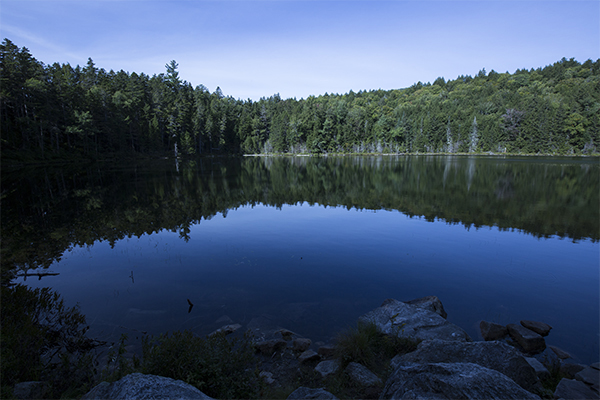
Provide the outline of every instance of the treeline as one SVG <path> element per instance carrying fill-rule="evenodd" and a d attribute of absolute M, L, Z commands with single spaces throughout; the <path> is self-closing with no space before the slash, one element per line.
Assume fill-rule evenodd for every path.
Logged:
<path fill-rule="evenodd" d="M 97 68 L 91 58 L 85 67 L 57 63 L 46 65 L 36 60 L 25 47 L 20 48 L 5 38 L 0 47 L 2 158 L 22 161 L 71 157 L 100 159 L 115 155 L 175 155 L 262 153 L 465 153 L 596 154 L 600 143 L 600 60 L 581 62 L 564 59 L 544 68 L 518 70 L 512 74 L 481 70 L 475 77 L 461 76 L 454 80 L 437 79 L 432 83 L 417 83 L 406 89 L 365 91 L 311 96 L 306 99 L 282 99 L 277 95 L 255 101 L 224 96 L 219 87 L 212 93 L 201 85 L 195 87 L 180 78 L 175 60 L 166 65 L 166 72 L 151 77 L 142 73 L 115 72 Z"/>

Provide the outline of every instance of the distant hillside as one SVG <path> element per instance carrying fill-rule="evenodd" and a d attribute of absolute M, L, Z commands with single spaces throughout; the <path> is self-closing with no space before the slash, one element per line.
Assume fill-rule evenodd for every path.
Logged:
<path fill-rule="evenodd" d="M 564 59 L 543 68 L 503 73 L 480 71 L 475 77 L 462 76 L 450 81 L 440 78 L 431 83 L 417 83 L 406 89 L 351 92 L 341 95 L 328 94 L 299 100 L 281 99 L 278 94 L 256 102 L 224 96 L 219 88 L 211 94 L 202 84 L 195 87 L 179 78 L 175 60 L 166 65 L 166 73 L 152 76 L 144 74 L 99 70 L 90 58 L 84 67 L 59 64 L 45 65 L 34 58 L 26 48 L 20 48 L 5 38 L 0 47 L 2 162 L 20 162 L 82 158 L 99 159 L 116 157 L 210 154 L 271 153 L 449 153 L 598 154 L 600 142 L 600 60 L 580 62 Z"/>

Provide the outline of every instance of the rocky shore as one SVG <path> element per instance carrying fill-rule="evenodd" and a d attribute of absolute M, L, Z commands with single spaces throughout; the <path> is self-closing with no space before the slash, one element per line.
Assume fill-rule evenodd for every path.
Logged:
<path fill-rule="evenodd" d="M 381 306 L 359 318 L 360 322 L 375 324 L 379 332 L 420 341 L 416 350 L 393 358 L 384 379 L 357 362 L 349 362 L 343 371 L 345 377 L 368 398 L 395 399 L 599 399 L 599 363 L 588 366 L 568 362 L 569 354 L 553 346 L 546 346 L 545 339 L 553 328 L 541 322 L 523 320 L 518 324 L 500 325 L 482 320 L 480 325 L 483 341 L 473 341 L 464 330 L 446 320 L 446 312 L 440 300 L 433 295 L 424 298 L 403 302 L 392 299 L 385 300 Z M 288 330 L 278 327 L 262 328 L 258 320 L 245 328 L 252 330 L 256 339 L 255 346 L 258 356 L 262 358 L 260 376 L 268 387 L 280 387 L 293 385 L 298 369 L 310 370 L 318 387 L 319 380 L 340 372 L 342 363 L 335 356 L 334 346 L 323 343 L 319 345 Z M 114 383 L 103 382 L 86 394 L 82 399 L 156 399 L 160 398 L 181 399 L 206 399 L 210 398 L 191 385 L 168 378 L 136 373 L 129 375 Z M 301 386 L 288 395 L 287 399 L 337 399 L 334 395 L 322 388 L 312 388 Z M 543 387 L 542 381 L 558 371 L 562 377 L 553 393 Z M 220 332 L 231 333 L 243 327 L 233 324 L 221 328 Z M 541 361 L 554 367 L 552 373 Z"/>

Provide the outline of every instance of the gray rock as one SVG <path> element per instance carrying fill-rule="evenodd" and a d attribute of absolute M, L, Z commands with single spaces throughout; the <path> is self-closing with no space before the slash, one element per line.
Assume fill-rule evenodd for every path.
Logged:
<path fill-rule="evenodd" d="M 313 350 L 307 350 L 303 352 L 303 353 L 298 356 L 298 360 L 302 363 L 306 363 L 320 360 L 320 356 Z"/>
<path fill-rule="evenodd" d="M 297 338 L 292 341 L 293 349 L 293 350 L 297 352 L 303 352 L 307 350 L 308 350 L 311 345 L 312 341 L 310 339 L 304 338 Z"/>
<path fill-rule="evenodd" d="M 555 346 L 551 345 L 549 345 L 548 348 L 549 348 L 555 353 L 558 358 L 562 360 L 567 359 L 572 357 L 569 353 Z"/>
<path fill-rule="evenodd" d="M 427 296 L 420 298 L 416 299 L 404 302 L 404 303 L 419 307 L 436 313 L 445 319 L 447 318 L 447 314 L 440 299 L 436 296 Z"/>
<path fill-rule="evenodd" d="M 592 364 L 591 363 L 590 367 L 596 369 L 596 370 L 600 370 L 600 362 L 597 362 Z"/>
<path fill-rule="evenodd" d="M 537 395 L 530 393 L 518 385 L 512 380 L 497 371 L 486 368 L 476 364 L 468 363 L 431 363 L 429 364 L 412 364 L 398 366 L 388 380 L 380 398 L 385 399 L 540 399 Z"/>
<path fill-rule="evenodd" d="M 585 368 L 585 365 L 572 363 L 565 363 L 560 366 L 560 373 L 564 375 L 566 378 L 570 379 L 574 379 L 576 374 L 581 371 Z"/>
<path fill-rule="evenodd" d="M 44 395 L 48 385 L 44 382 L 38 381 L 29 381 L 27 382 L 21 382 L 14 385 L 13 391 L 13 395 L 15 399 L 40 399 L 46 397 Z"/>
<path fill-rule="evenodd" d="M 561 399 L 577 400 L 582 399 L 586 400 L 593 399 L 598 399 L 598 394 L 591 389 L 584 383 L 576 380 L 572 380 L 564 378 L 558 384 L 554 394 L 555 399 Z"/>
<path fill-rule="evenodd" d="M 575 374 L 575 379 L 583 382 L 591 386 L 596 386 L 600 385 L 600 372 L 596 369 L 590 367 L 586 367 L 579 372 Z"/>
<path fill-rule="evenodd" d="M 484 340 L 488 341 L 493 340 L 498 340 L 503 338 L 508 335 L 508 331 L 506 327 L 502 325 L 495 323 L 481 320 L 480 324 L 480 328 L 481 334 Z"/>
<path fill-rule="evenodd" d="M 319 389 L 312 389 L 305 387 L 299 387 L 287 397 L 287 400 L 317 399 L 320 400 L 339 400 L 336 396 L 329 392 L 321 388 Z"/>
<path fill-rule="evenodd" d="M 335 347 L 330 345 L 325 345 L 318 348 L 318 354 L 325 358 L 333 357 L 335 354 Z"/>
<path fill-rule="evenodd" d="M 276 382 L 275 381 L 273 378 L 273 374 L 270 372 L 265 371 L 261 371 L 259 374 L 259 375 L 263 380 L 266 384 L 270 385 Z"/>
<path fill-rule="evenodd" d="M 547 336 L 552 328 L 551 326 L 542 322 L 526 320 L 522 320 L 521 319 L 520 324 L 524 327 L 535 332 L 544 337 Z"/>
<path fill-rule="evenodd" d="M 112 383 L 102 382 L 81 398 L 84 399 L 111 399 L 115 400 L 126 399 L 148 400 L 159 399 L 212 399 L 196 388 L 182 381 L 164 377 L 135 373 L 126 376 L 116 382 Z"/>
<path fill-rule="evenodd" d="M 274 353 L 283 349 L 287 346 L 287 342 L 281 339 L 270 339 L 272 340 L 267 340 L 255 343 L 254 345 L 258 352 L 268 356 L 272 355 Z"/>
<path fill-rule="evenodd" d="M 358 384 L 362 386 L 374 386 L 381 385 L 382 383 L 381 379 L 364 366 L 358 363 L 354 362 L 350 362 L 346 368 L 345 371 L 351 379 L 353 381 Z"/>
<path fill-rule="evenodd" d="M 510 378 L 526 390 L 530 390 L 539 382 L 534 368 L 528 363 L 523 355 L 513 347 L 503 342 L 498 341 L 460 342 L 436 340 L 421 342 L 416 350 L 404 355 L 395 357 L 392 361 L 392 367 L 415 363 L 423 364 L 430 363 L 471 363 L 500 372 Z"/>
<path fill-rule="evenodd" d="M 319 372 L 323 378 L 324 377 L 336 373 L 339 369 L 340 368 L 338 360 L 325 360 L 327 361 L 322 361 L 315 367 L 315 371 Z"/>
<path fill-rule="evenodd" d="M 534 370 L 539 379 L 545 379 L 550 377 L 550 373 L 546 367 L 539 361 L 535 358 L 530 357 L 526 357 L 525 359 Z"/>
<path fill-rule="evenodd" d="M 545 341 L 543 337 L 535 332 L 528 329 L 522 326 L 514 324 L 508 324 L 507 327 L 509 334 L 523 349 L 526 353 L 534 354 L 542 352 L 546 347 Z"/>
<path fill-rule="evenodd" d="M 295 333 L 286 329 L 281 329 L 277 332 L 280 333 L 283 339 L 287 341 L 290 341 L 292 338 L 292 336 L 296 335 Z"/>
<path fill-rule="evenodd" d="M 467 333 L 459 327 L 447 321 L 436 313 L 428 310 L 392 299 L 388 299 L 378 308 L 360 317 L 359 321 L 367 323 L 374 323 L 380 331 L 386 334 L 422 340 L 438 339 L 458 341 L 472 341 Z"/>
<path fill-rule="evenodd" d="M 240 324 L 229 324 L 231 325 L 226 325 L 216 330 L 209 335 L 210 336 L 216 335 L 217 334 L 221 334 L 228 335 L 236 331 L 242 327 Z"/>

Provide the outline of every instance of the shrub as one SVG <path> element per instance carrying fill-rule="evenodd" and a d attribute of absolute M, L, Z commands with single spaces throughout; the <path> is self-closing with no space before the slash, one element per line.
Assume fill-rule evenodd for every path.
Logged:
<path fill-rule="evenodd" d="M 223 333 L 204 338 L 197 337 L 188 331 L 178 331 L 170 335 L 161 335 L 156 338 L 144 338 L 143 347 L 142 372 L 159 375 L 185 381 L 211 397 L 224 399 L 239 398 L 257 398 L 260 391 L 261 381 L 258 375 L 257 360 L 254 355 L 254 348 L 250 339 L 247 335 L 240 339 L 227 339 Z"/>

